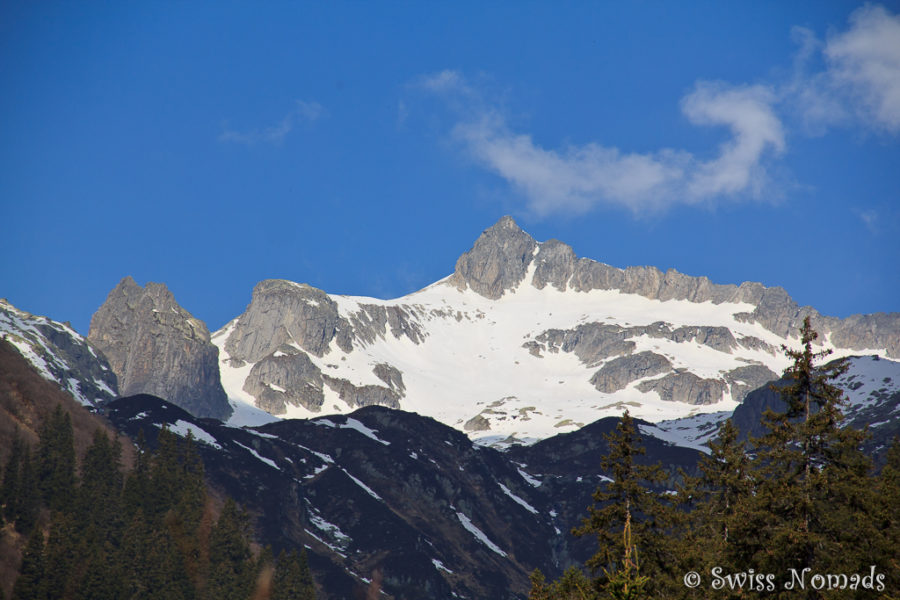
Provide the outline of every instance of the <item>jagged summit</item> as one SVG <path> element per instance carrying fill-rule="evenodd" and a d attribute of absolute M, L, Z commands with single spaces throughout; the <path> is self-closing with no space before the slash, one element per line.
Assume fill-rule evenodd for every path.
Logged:
<path fill-rule="evenodd" d="M 107 358 L 118 379 L 120 394 L 125 395 L 147 393 L 165 398 L 198 416 L 226 418 L 232 413 L 221 384 L 217 358 L 218 350 L 210 342 L 210 334 L 205 324 L 178 305 L 173 295 L 164 284 L 150 282 L 143 288 L 128 275 L 114 287 L 104 303 L 92 317 L 88 338 Z"/>
<path fill-rule="evenodd" d="M 463 254 L 457 261 L 455 271 L 448 282 L 462 291 L 468 287 L 487 298 L 494 299 L 500 298 L 505 291 L 517 287 L 525 277 L 528 267 L 532 260 L 537 243 L 532 237 L 521 229 L 510 216 L 504 216 L 494 225 L 483 232 L 470 250 Z"/>

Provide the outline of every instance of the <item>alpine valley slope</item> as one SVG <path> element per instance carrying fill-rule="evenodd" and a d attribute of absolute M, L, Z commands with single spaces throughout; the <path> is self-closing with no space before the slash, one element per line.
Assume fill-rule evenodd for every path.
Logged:
<path fill-rule="evenodd" d="M 634 416 L 652 422 L 733 411 L 749 392 L 776 378 L 788 364 L 780 346 L 797 344 L 796 333 L 808 314 L 825 348 L 834 350 L 834 356 L 865 355 L 900 358 L 900 313 L 857 315 L 842 319 L 823 316 L 810 307 L 799 307 L 782 288 L 767 288 L 758 283 L 715 285 L 707 279 L 649 267 L 617 268 L 576 256 L 570 246 L 553 239 L 539 244 L 509 217 L 504 217 L 480 236 L 471 249 L 460 257 L 452 275 L 413 294 L 392 300 L 333 295 L 313 287 L 282 280 L 265 280 L 256 285 L 247 310 L 210 337 L 218 349 L 222 384 L 235 410 L 229 424 L 257 424 L 268 419 L 253 406 L 285 419 L 352 412 L 362 406 L 376 404 L 419 413 L 461 430 L 482 443 L 539 440 L 629 409 Z"/>

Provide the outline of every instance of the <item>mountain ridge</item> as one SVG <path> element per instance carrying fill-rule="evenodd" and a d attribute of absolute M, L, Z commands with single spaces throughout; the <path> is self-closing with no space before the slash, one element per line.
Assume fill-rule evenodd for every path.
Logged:
<path fill-rule="evenodd" d="M 329 294 L 311 286 L 283 280 L 259 281 L 245 311 L 211 336 L 219 349 L 221 378 L 230 398 L 281 416 L 306 417 L 327 412 L 345 413 L 370 403 L 426 413 L 482 439 L 539 439 L 639 404 L 636 415 L 655 421 L 711 411 L 732 410 L 748 392 L 777 377 L 787 363 L 781 351 L 806 315 L 820 328 L 822 344 L 842 355 L 865 353 L 890 357 L 900 353 L 900 313 L 853 316 L 843 320 L 818 314 L 812 307 L 799 307 L 783 289 L 745 281 L 741 286 L 712 284 L 709 279 L 648 267 L 617 268 L 575 255 L 571 247 L 557 240 L 537 242 L 507 216 L 481 233 L 470 250 L 459 256 L 453 274 L 412 294 L 391 300 Z M 567 409 L 547 408 L 557 396 L 570 399 Z M 509 381 L 506 391 L 495 381 Z M 549 385 L 555 377 L 562 387 Z"/>

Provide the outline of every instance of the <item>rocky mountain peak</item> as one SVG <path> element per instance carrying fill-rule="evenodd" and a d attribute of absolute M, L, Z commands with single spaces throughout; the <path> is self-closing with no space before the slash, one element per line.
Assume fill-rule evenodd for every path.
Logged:
<path fill-rule="evenodd" d="M 259 282 L 254 288 L 250 305 L 234 324 L 234 330 L 228 339 L 225 347 L 232 360 L 246 362 L 256 362 L 267 356 L 285 344 L 295 343 L 315 356 L 323 356 L 328 350 L 329 345 L 336 336 L 340 346 L 348 352 L 352 350 L 347 327 L 343 327 L 336 303 L 324 291 L 306 284 L 300 284 L 284 280 L 270 279 Z"/>
<path fill-rule="evenodd" d="M 531 236 L 522 230 L 510 216 L 504 216 L 493 226 L 483 231 L 471 249 L 465 253 L 458 259 L 454 273 L 448 282 L 461 290 L 468 288 L 490 299 L 498 299 L 508 290 L 517 287 L 524 278 L 538 244 Z"/>
<path fill-rule="evenodd" d="M 225 418 L 232 412 L 221 384 L 218 366 L 218 350 L 210 341 L 210 334 L 205 324 L 180 306 L 165 285 L 152 282 L 141 288 L 129 275 L 121 280 L 92 318 L 88 338 L 107 358 L 118 379 L 121 395 L 148 393 L 164 398 L 198 416 Z"/>

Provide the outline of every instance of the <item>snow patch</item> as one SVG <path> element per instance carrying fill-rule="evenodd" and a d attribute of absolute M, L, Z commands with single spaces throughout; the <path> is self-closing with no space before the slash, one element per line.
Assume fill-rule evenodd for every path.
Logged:
<path fill-rule="evenodd" d="M 503 557 L 508 557 L 507 553 L 502 550 L 495 544 L 478 528 L 477 528 L 467 516 L 461 512 L 456 511 L 456 514 L 463 527 L 468 531 L 480 542 L 489 548 L 489 549 Z"/>
<path fill-rule="evenodd" d="M 174 424 L 168 427 L 169 431 L 183 437 L 187 437 L 189 433 L 198 441 L 214 447 L 222 450 L 222 446 L 218 444 L 215 438 L 210 434 L 204 430 L 189 422 L 181 420 L 177 420 Z"/>
<path fill-rule="evenodd" d="M 341 468 L 344 473 L 359 486 L 370 495 L 377 500 L 382 501 L 384 500 L 375 492 L 360 480 L 352 475 L 345 469 Z"/>
<path fill-rule="evenodd" d="M 498 484 L 502 491 L 514 501 L 520 505 L 533 514 L 538 514 L 537 510 L 520 497 L 514 494 L 503 484 L 498 482 Z"/>
<path fill-rule="evenodd" d="M 243 448 L 249 452 L 255 457 L 259 460 L 275 469 L 279 469 L 275 462 L 267 458 L 262 456 L 252 448 L 239 443 L 240 442 L 235 441 L 234 443 Z"/>

